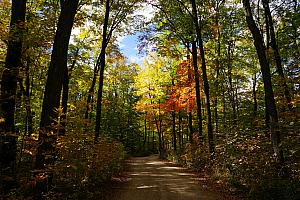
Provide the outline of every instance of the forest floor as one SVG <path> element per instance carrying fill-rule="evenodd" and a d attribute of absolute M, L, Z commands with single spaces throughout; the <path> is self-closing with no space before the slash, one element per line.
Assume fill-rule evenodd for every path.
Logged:
<path fill-rule="evenodd" d="M 225 194 L 218 190 L 218 188 L 209 183 L 209 178 L 182 167 L 177 164 L 170 162 L 161 160 L 155 155 L 145 157 L 139 157 L 131 158 L 126 161 L 126 168 L 124 173 L 121 177 L 115 178 L 109 190 L 106 190 L 106 193 L 102 199 L 111 200 L 197 200 L 211 200 L 234 199 L 239 199 L 239 198 Z"/>

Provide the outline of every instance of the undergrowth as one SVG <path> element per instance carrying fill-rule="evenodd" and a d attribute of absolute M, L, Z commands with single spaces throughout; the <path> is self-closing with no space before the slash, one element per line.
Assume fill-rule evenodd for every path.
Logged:
<path fill-rule="evenodd" d="M 203 172 L 212 178 L 212 181 L 223 187 L 225 193 L 239 193 L 250 199 L 283 200 L 293 200 L 300 199 L 299 192 L 300 185 L 299 182 L 299 162 L 296 153 L 286 158 L 286 162 L 284 167 L 278 166 L 272 153 L 271 143 L 269 142 L 269 138 L 265 136 L 263 132 L 256 132 L 252 134 L 248 133 L 246 134 L 236 133 L 226 137 L 218 136 L 214 161 L 210 159 L 207 145 L 204 145 L 197 136 L 194 136 L 192 144 L 187 143 L 183 152 L 179 152 L 169 151 L 168 159 L 178 162 L 189 168 Z M 287 137 L 285 145 L 294 143 L 293 150 L 297 149 L 297 145 Z M 290 155 L 288 149 L 286 145 L 285 151 L 286 155 Z M 283 170 L 286 173 L 283 175 Z"/>
<path fill-rule="evenodd" d="M 24 177 L 20 177 L 20 187 L 2 197 L 6 199 L 49 199 L 53 200 L 58 199 L 92 199 L 96 196 L 98 197 L 104 194 L 103 186 L 109 182 L 113 176 L 118 175 L 122 171 L 125 157 L 125 153 L 123 145 L 121 143 L 109 138 L 103 136 L 97 144 L 94 144 L 92 134 L 86 133 L 77 134 L 70 132 L 68 136 L 58 137 L 56 147 L 57 145 L 57 157 L 54 166 L 47 166 L 44 173 L 45 177 L 35 176 L 32 168 L 34 161 L 34 151 L 29 154 L 24 154 L 20 164 L 24 170 L 19 172 Z M 34 150 L 34 143 L 28 140 L 25 146 Z M 50 184 L 48 174 L 51 174 L 51 186 Z M 29 151 L 27 148 L 25 152 Z"/>

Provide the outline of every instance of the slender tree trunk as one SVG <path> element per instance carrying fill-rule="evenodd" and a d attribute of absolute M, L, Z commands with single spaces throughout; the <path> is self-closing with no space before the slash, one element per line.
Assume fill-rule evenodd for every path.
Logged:
<path fill-rule="evenodd" d="M 152 152 L 154 152 L 155 146 L 155 141 L 154 130 L 152 130 Z"/>
<path fill-rule="evenodd" d="M 190 142 L 191 143 L 190 137 L 190 133 L 189 120 L 189 115 L 187 112 L 186 119 L 186 143 Z"/>
<path fill-rule="evenodd" d="M 277 161 L 280 165 L 280 167 L 284 167 L 284 159 L 283 155 L 282 146 L 278 124 L 278 117 L 276 105 L 272 86 L 270 68 L 266 55 L 266 48 L 263 41 L 263 38 L 253 18 L 253 17 L 250 5 L 249 0 L 243 0 L 243 4 L 245 11 L 247 24 L 252 34 L 254 41 L 254 43 L 260 63 L 264 86 L 266 104 L 269 117 L 270 115 L 270 131 L 272 144 L 274 153 L 276 157 Z"/>
<path fill-rule="evenodd" d="M 100 58 L 100 54 L 97 60 L 97 62 L 94 68 L 93 75 L 92 83 L 89 89 L 88 94 L 86 106 L 86 110 L 85 114 L 84 119 L 89 119 L 89 115 L 92 110 L 92 104 L 94 93 L 95 87 L 97 80 L 97 76 L 99 72 Z"/>
<path fill-rule="evenodd" d="M 160 106 L 160 99 L 159 102 L 159 115 L 157 120 L 156 116 L 154 117 L 157 130 L 159 139 L 159 154 L 162 158 L 163 156 L 163 152 L 164 148 L 163 137 L 162 132 L 161 121 Z M 152 105 L 152 100 L 151 103 Z"/>
<path fill-rule="evenodd" d="M 41 130 L 39 136 L 40 145 L 39 145 L 36 157 L 36 168 L 44 168 L 45 164 L 54 162 L 55 152 L 55 148 L 54 144 L 56 140 L 56 128 L 52 126 L 54 125 L 58 119 L 58 113 L 55 109 L 60 109 L 60 101 L 61 93 L 63 82 L 64 77 L 67 70 L 67 58 L 69 41 L 73 25 L 76 12 L 79 4 L 79 0 L 64 0 L 61 6 L 61 12 L 59 18 L 55 37 L 53 47 L 51 58 L 44 95 L 42 109 L 40 125 Z"/>
<path fill-rule="evenodd" d="M 173 148 L 175 152 L 177 151 L 177 147 L 176 142 L 177 144 L 176 137 L 176 118 L 175 111 L 172 111 L 171 116 L 172 114 L 172 128 L 173 142 Z"/>
<path fill-rule="evenodd" d="M 254 72 L 253 81 L 252 93 L 253 95 L 253 117 L 252 122 L 253 120 L 253 125 L 255 125 L 254 123 L 256 119 L 258 106 L 257 103 L 257 95 L 256 86 L 257 80 L 256 73 L 258 72 Z"/>
<path fill-rule="evenodd" d="M 233 54 L 232 51 L 232 49 L 233 41 L 230 41 L 228 45 L 227 54 L 228 52 L 228 76 L 229 86 L 229 90 L 228 92 L 231 104 L 232 110 L 233 115 L 232 116 L 233 125 L 236 126 L 237 124 L 237 112 L 236 108 L 235 93 L 233 86 L 232 75 L 232 59 L 231 55 Z"/>
<path fill-rule="evenodd" d="M 18 78 L 20 89 L 21 92 L 24 98 L 26 111 L 25 128 L 25 132 L 24 136 L 27 135 L 31 135 L 33 131 L 33 119 L 31 107 L 30 92 L 30 85 L 29 68 L 29 64 L 30 62 L 28 58 L 27 63 L 27 64 L 25 68 L 25 86 L 24 88 L 23 81 L 21 78 Z"/>
<path fill-rule="evenodd" d="M 183 128 L 182 121 L 182 114 L 179 110 L 178 117 L 178 137 L 179 141 L 178 142 L 180 151 L 182 149 L 183 143 L 183 135 L 182 126 Z"/>
<path fill-rule="evenodd" d="M 177 143 L 176 139 L 177 141 L 176 134 L 176 118 L 175 107 L 175 103 L 173 106 L 173 110 L 171 111 L 172 121 L 172 133 L 173 137 L 172 135 L 173 141 L 173 148 L 176 153 L 177 150 L 177 144 L 175 143 Z M 172 79 L 172 84 L 173 88 L 175 86 L 174 79 Z"/>
<path fill-rule="evenodd" d="M 144 125 L 144 135 L 143 139 L 144 137 L 143 142 L 143 148 L 145 152 L 146 147 L 145 149 L 146 142 L 147 128 L 147 118 L 146 120 L 147 113 L 145 114 Z"/>
<path fill-rule="evenodd" d="M 162 147 L 162 137 L 159 125 L 159 120 L 157 120 L 156 116 L 155 119 L 155 123 L 158 134 L 159 139 L 158 143 L 159 142 L 158 146 L 159 144 L 158 148 L 159 146 L 159 152 L 161 155 Z"/>
<path fill-rule="evenodd" d="M 146 118 L 147 114 L 146 113 L 144 124 L 144 130 L 145 128 L 144 132 L 143 143 L 143 148 L 145 152 L 146 150 L 146 144 L 147 130 L 147 119 Z"/>
<path fill-rule="evenodd" d="M 198 127 L 199 135 L 201 139 L 202 141 L 203 139 L 202 122 L 201 100 L 200 87 L 200 82 L 198 66 L 197 60 L 198 56 L 197 52 L 196 41 L 193 41 L 192 44 L 192 49 L 193 65 L 194 69 L 195 83 L 196 97 L 197 111 Z"/>
<path fill-rule="evenodd" d="M 163 152 L 164 153 L 165 144 L 164 143 L 164 135 L 162 129 L 162 121 L 161 110 L 160 106 L 161 102 L 160 104 L 160 98 L 159 100 L 159 128 L 161 136 L 161 143 L 162 147 L 161 145 L 162 148 L 161 149 Z"/>
<path fill-rule="evenodd" d="M 12 0 L 12 8 L 10 24 L 10 37 L 8 41 L 7 52 L 5 62 L 4 70 L 2 74 L 1 82 L 0 101 L 1 104 L 0 111 L 0 174 L 4 175 L 15 176 L 15 171 L 16 156 L 17 146 L 16 144 L 17 140 L 17 134 L 15 128 L 15 110 L 17 85 L 17 81 L 19 72 L 19 68 L 21 67 L 22 47 L 23 35 L 25 19 L 26 7 L 26 0 Z M 4 184 L 0 176 L 0 186 Z"/>
<path fill-rule="evenodd" d="M 204 50 L 202 36 L 201 29 L 199 23 L 198 17 L 196 4 L 195 0 L 191 0 L 192 6 L 192 10 L 197 37 L 198 43 L 200 49 L 201 63 L 202 75 L 203 79 L 204 91 L 206 99 L 206 103 L 207 117 L 207 127 L 208 135 L 209 151 L 211 155 L 211 159 L 212 158 L 214 157 L 215 149 L 213 134 L 213 130 L 212 126 L 210 102 L 209 87 L 206 69 L 205 55 Z"/>
<path fill-rule="evenodd" d="M 271 43 L 270 44 L 273 50 L 274 50 L 274 54 L 276 65 L 277 71 L 280 77 L 280 83 L 282 87 L 284 90 L 284 95 L 286 99 L 286 101 L 288 105 L 289 110 L 292 110 L 293 108 L 291 101 L 292 98 L 287 85 L 286 80 L 283 69 L 281 59 L 279 52 L 278 46 L 276 40 L 276 39 L 273 22 L 271 12 L 269 6 L 269 0 L 262 0 L 265 13 L 265 17 L 267 22 L 267 29 L 269 30 L 270 34 Z"/>
<path fill-rule="evenodd" d="M 187 108 L 188 116 L 188 128 L 189 132 L 188 132 L 189 134 L 187 135 L 187 139 L 189 139 L 189 142 L 192 143 L 193 137 L 193 131 L 192 116 L 191 103 L 191 98 L 190 96 L 192 95 L 189 95 L 188 104 L 188 110 Z M 188 85 L 191 85 L 192 80 L 192 76 L 190 68 L 190 65 L 188 65 Z M 188 52 L 187 57 L 188 63 L 190 63 L 190 56 Z M 201 121 L 202 123 L 202 120 Z M 202 129 L 202 126 L 201 127 Z"/>
<path fill-rule="evenodd" d="M 227 120 L 226 118 L 227 116 L 226 111 L 227 113 L 226 108 L 227 110 L 226 106 L 226 102 L 225 89 L 226 91 L 225 86 L 225 84 L 222 84 L 222 98 L 223 96 L 222 101 L 222 105 L 223 109 L 222 107 L 223 113 L 223 120 L 222 118 L 223 129 L 226 129 L 226 123 L 227 125 L 226 120 Z M 223 80 L 225 80 L 225 76 L 224 78 L 225 73 L 223 70 L 222 77 L 223 75 Z"/>
<path fill-rule="evenodd" d="M 69 76 L 67 71 L 65 74 L 65 77 L 63 81 L 62 94 L 62 112 L 60 118 L 60 127 L 57 128 L 59 128 L 58 135 L 65 135 L 66 129 L 66 125 L 67 105 L 69 93 Z"/>
<path fill-rule="evenodd" d="M 71 75 L 71 73 L 73 70 L 75 66 L 77 61 L 77 57 L 79 52 L 79 48 L 78 47 L 73 61 L 71 66 L 70 66 L 68 70 L 66 70 L 65 75 L 63 82 L 62 95 L 62 114 L 60 117 L 60 123 L 61 127 L 59 127 L 59 135 L 65 135 L 66 130 L 67 116 L 67 106 L 69 95 L 69 83 Z"/>
<path fill-rule="evenodd" d="M 219 25 L 219 20 L 217 15 L 217 18 L 216 23 L 218 28 L 217 33 L 217 44 L 218 42 L 217 51 L 216 69 L 215 90 L 215 93 L 214 106 L 215 130 L 216 134 L 218 131 L 218 105 L 219 87 L 219 76 L 220 66 L 221 48 L 221 37 Z"/>
<path fill-rule="evenodd" d="M 104 72 L 106 63 L 105 58 L 106 60 L 106 49 L 108 41 L 107 40 L 107 32 L 109 19 L 110 9 L 110 1 L 108 0 L 106 0 L 105 9 L 105 15 L 103 27 L 102 42 L 102 46 L 100 54 L 100 70 L 99 85 L 97 99 L 96 117 L 95 134 L 95 138 L 94 140 L 96 144 L 97 142 L 100 134 L 101 122 L 101 114 L 102 100 L 103 90 Z"/>
<path fill-rule="evenodd" d="M 32 118 L 31 109 L 30 98 L 27 88 L 27 84 L 26 86 L 26 90 L 25 88 L 22 81 L 24 81 L 20 78 L 19 77 L 19 82 L 20 90 L 25 100 L 24 99 L 25 103 L 26 112 L 25 131 L 24 137 L 26 135 L 31 135 L 32 133 Z M 27 81 L 27 78 L 26 79 Z"/>
<path fill-rule="evenodd" d="M 26 93 L 26 110 L 27 128 L 27 134 L 30 135 L 33 133 L 33 118 L 31 106 L 31 102 L 30 87 L 30 83 L 29 66 L 29 62 L 30 64 L 29 60 L 27 63 L 26 70 L 26 77 L 25 81 Z"/>

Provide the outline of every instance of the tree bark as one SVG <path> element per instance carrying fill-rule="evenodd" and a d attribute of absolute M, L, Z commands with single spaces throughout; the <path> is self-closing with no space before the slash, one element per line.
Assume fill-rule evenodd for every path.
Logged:
<path fill-rule="evenodd" d="M 202 75 L 203 79 L 204 91 L 206 100 L 207 120 L 207 129 L 208 135 L 209 151 L 212 159 L 214 157 L 215 149 L 213 134 L 212 122 L 211 117 L 210 94 L 209 96 L 209 87 L 206 69 L 205 54 L 203 44 L 201 29 L 199 23 L 198 17 L 196 4 L 195 0 L 191 0 L 192 6 L 193 19 L 194 21 L 198 44 L 200 49 L 201 63 Z"/>
<path fill-rule="evenodd" d="M 179 111 L 178 116 L 178 137 L 179 141 L 178 142 L 179 146 L 179 150 L 181 150 L 183 146 L 183 130 L 182 119 L 182 115 L 181 111 Z"/>
<path fill-rule="evenodd" d="M 257 93 L 256 89 L 257 79 L 256 72 L 254 72 L 253 81 L 252 93 L 253 95 L 253 117 L 252 121 L 254 122 L 256 119 L 258 106 L 257 99 Z M 253 125 L 255 125 L 254 123 Z"/>
<path fill-rule="evenodd" d="M 147 118 L 147 113 L 145 113 L 144 125 L 144 129 L 143 144 L 143 149 L 145 152 L 146 148 L 145 149 L 146 142 L 147 128 L 147 121 L 146 116 Z"/>
<path fill-rule="evenodd" d="M 188 111 L 187 109 L 188 115 L 188 130 L 189 132 L 187 136 L 187 139 L 189 139 L 189 142 L 192 143 L 193 137 L 193 132 L 192 115 L 192 111 L 190 109 L 190 102 L 191 98 L 189 94 L 189 97 L 188 102 L 189 100 L 188 107 Z M 188 85 L 190 85 L 192 81 L 192 77 L 190 69 L 190 65 L 188 65 Z M 188 53 L 187 56 L 188 63 L 190 63 L 190 56 Z M 202 120 L 201 121 L 202 123 Z"/>
<path fill-rule="evenodd" d="M 193 64 L 195 80 L 196 99 L 197 109 L 198 129 L 201 140 L 203 140 L 202 120 L 201 102 L 200 85 L 199 73 L 197 60 L 198 58 L 196 42 L 197 41 L 193 41 L 192 44 L 192 52 Z"/>
<path fill-rule="evenodd" d="M 33 118 L 31 106 L 31 102 L 30 87 L 30 83 L 29 66 L 30 61 L 27 61 L 26 70 L 26 75 L 25 84 L 26 90 L 25 88 L 26 104 L 26 110 L 27 128 L 27 134 L 30 135 L 33 133 Z"/>
<path fill-rule="evenodd" d="M 26 0 L 12 0 L 12 8 L 10 24 L 10 37 L 8 41 L 7 53 L 6 56 L 4 70 L 2 74 L 1 82 L 0 101 L 1 105 L 0 109 L 0 168 L 2 175 L 10 175 L 14 176 L 15 172 L 16 155 L 17 145 L 17 134 L 15 128 L 15 108 L 17 85 L 19 70 L 21 66 L 23 33 L 24 29 L 26 6 Z M 1 180 L 0 184 L 2 184 Z"/>
<path fill-rule="evenodd" d="M 177 147 L 176 142 L 177 144 L 176 133 L 176 118 L 175 111 L 172 111 L 171 116 L 172 114 L 172 128 L 173 142 L 173 148 L 175 152 L 177 151 Z"/>
<path fill-rule="evenodd" d="M 268 22 L 267 25 L 267 29 L 269 30 L 270 36 L 271 42 L 270 40 L 270 45 L 274 51 L 274 55 L 276 64 L 277 71 L 280 77 L 280 84 L 282 87 L 284 91 L 284 95 L 286 99 L 287 104 L 290 111 L 293 109 L 293 106 L 291 102 L 292 98 L 287 85 L 286 80 L 283 69 L 282 65 L 281 58 L 276 40 L 276 39 L 273 22 L 271 12 L 269 6 L 269 0 L 262 0 L 265 14 L 266 21 Z"/>
<path fill-rule="evenodd" d="M 266 106 L 266 108 L 270 117 L 270 131 L 272 144 L 274 153 L 278 163 L 279 163 L 282 168 L 284 164 L 284 159 L 283 155 L 282 146 L 279 129 L 278 128 L 278 117 L 276 105 L 272 86 L 270 68 L 266 55 L 266 48 L 263 41 L 263 38 L 253 18 L 250 5 L 249 0 L 243 0 L 243 4 L 245 11 L 247 24 L 252 34 L 254 41 L 254 45 L 256 49 L 261 69 L 264 86 Z"/>
<path fill-rule="evenodd" d="M 62 92 L 62 114 L 60 117 L 60 123 L 59 132 L 58 134 L 62 136 L 63 134 L 64 136 L 66 131 L 67 117 L 67 107 L 69 95 L 69 83 L 73 69 L 74 69 L 76 64 L 79 51 L 79 48 L 77 48 L 74 58 L 71 65 L 67 71 L 65 72 L 65 76 L 63 81 Z"/>
<path fill-rule="evenodd" d="M 229 92 L 230 101 L 232 109 L 232 117 L 233 125 L 236 126 L 237 124 L 237 113 L 235 97 L 235 92 L 233 87 L 232 74 L 232 59 L 231 55 L 233 54 L 232 51 L 233 41 L 230 41 L 228 45 L 227 54 L 228 52 L 228 75 L 229 89 L 228 94 Z"/>
<path fill-rule="evenodd" d="M 61 93 L 63 82 L 64 77 L 67 70 L 67 61 L 68 47 L 75 16 L 79 2 L 79 0 L 65 0 L 61 6 L 61 12 L 59 18 L 55 37 L 51 56 L 51 60 L 48 72 L 43 101 L 40 125 L 41 130 L 39 135 L 39 139 L 40 143 L 36 157 L 36 168 L 43 168 L 46 163 L 46 158 L 49 158 L 49 163 L 54 163 L 54 152 L 55 148 L 54 145 L 56 138 L 56 131 L 55 124 L 58 119 L 58 113 L 55 109 L 60 109 L 60 101 Z M 46 156 L 47 153 L 50 156 Z"/>
<path fill-rule="evenodd" d="M 110 1 L 108 0 L 106 0 L 105 7 L 105 15 L 103 27 L 102 42 L 102 46 L 100 54 L 100 72 L 99 83 L 97 99 L 96 118 L 95 132 L 95 136 L 94 140 L 96 144 L 97 142 L 100 134 L 101 122 L 101 113 L 102 101 L 103 89 L 104 73 L 106 61 L 105 60 L 106 56 L 107 38 L 107 32 L 109 19 L 110 9 Z"/>
<path fill-rule="evenodd" d="M 89 119 L 89 115 L 92 110 L 92 106 L 91 106 L 94 94 L 94 91 L 97 80 L 97 76 L 99 72 L 100 58 L 100 54 L 97 60 L 97 62 L 94 69 L 93 77 L 91 87 L 89 88 L 87 100 L 86 106 L 86 110 L 85 114 L 84 119 Z"/>
<path fill-rule="evenodd" d="M 215 130 L 216 134 L 218 131 L 218 105 L 219 87 L 219 76 L 220 66 L 221 48 L 221 35 L 219 25 L 219 9 L 217 6 L 217 15 L 216 24 L 218 28 L 217 31 L 217 44 L 218 42 L 217 51 L 216 69 L 215 90 L 214 106 Z"/>
<path fill-rule="evenodd" d="M 154 117 L 157 130 L 159 139 L 159 145 L 158 143 L 159 150 L 159 154 L 162 158 L 163 157 L 164 151 L 164 141 L 162 131 L 162 127 L 161 123 L 162 125 L 161 121 L 162 122 L 160 110 L 160 99 L 159 101 L 159 112 L 158 121 L 155 115 L 155 117 Z M 151 103 L 152 105 L 152 100 Z"/>

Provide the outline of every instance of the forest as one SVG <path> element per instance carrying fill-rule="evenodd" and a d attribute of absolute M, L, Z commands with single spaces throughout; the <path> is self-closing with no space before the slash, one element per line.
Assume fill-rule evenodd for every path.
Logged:
<path fill-rule="evenodd" d="M 300 199 L 300 3 L 295 0 L 0 0 L 0 179 L 0 199 L 105 199 L 105 192 L 109 194 L 112 180 L 121 179 L 128 166 L 128 159 L 149 159 L 149 156 L 158 155 L 160 161 L 171 162 L 205 176 L 209 181 L 208 188 L 229 195 L 226 199 Z M 134 63 L 123 52 L 119 42 L 120 38 L 133 35 L 138 36 L 137 49 L 144 60 Z M 148 10 L 152 10 L 150 19 L 143 14 Z M 129 197 L 124 199 L 146 199 L 142 196 L 138 198 Z M 165 184 L 171 180 L 165 178 Z"/>

